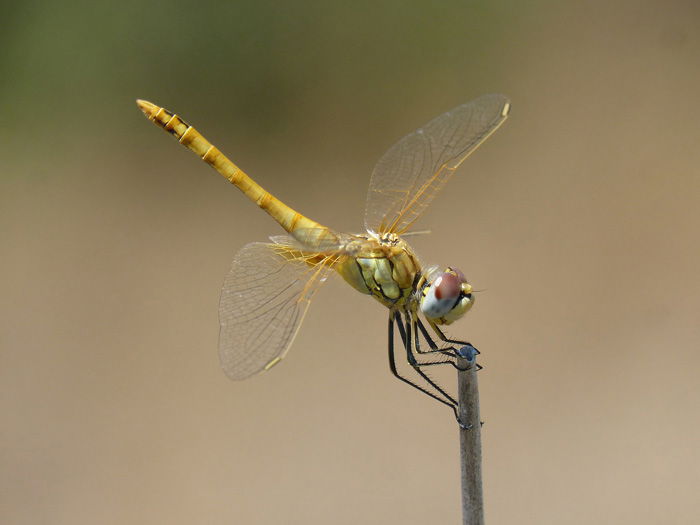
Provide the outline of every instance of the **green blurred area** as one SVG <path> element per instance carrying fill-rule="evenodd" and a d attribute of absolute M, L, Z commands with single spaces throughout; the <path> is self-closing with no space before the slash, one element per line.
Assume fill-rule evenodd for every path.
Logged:
<path fill-rule="evenodd" d="M 337 3 L 313 2 L 204 2 L 192 3 L 127 1 L 112 4 L 104 2 L 25 2 L 13 4 L 4 11 L 0 68 L 3 78 L 0 107 L 6 122 L 28 128 L 33 119 L 43 118 L 43 133 L 55 135 L 62 123 L 72 124 L 92 114 L 113 127 L 125 126 L 123 104 L 129 95 L 158 98 L 163 104 L 179 107 L 197 102 L 198 111 L 233 115 L 249 133 L 263 137 L 281 130 L 289 118 L 309 112 L 318 119 L 327 105 L 333 106 L 334 118 L 351 119 L 358 107 L 366 111 L 393 114 L 419 98 L 441 97 L 448 104 L 464 99 L 464 92 L 479 93 L 486 73 L 490 76 L 498 69 L 492 61 L 493 48 L 501 47 L 509 21 L 536 7 L 532 4 L 452 1 L 433 4 L 401 1 Z M 450 73 L 450 82 L 444 83 L 445 73 Z"/>

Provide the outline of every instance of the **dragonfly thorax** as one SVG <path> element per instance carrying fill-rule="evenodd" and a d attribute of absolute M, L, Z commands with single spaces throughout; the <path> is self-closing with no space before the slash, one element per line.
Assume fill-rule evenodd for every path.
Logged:
<path fill-rule="evenodd" d="M 381 244 L 387 246 L 396 246 L 402 243 L 407 246 L 407 244 L 395 233 L 391 232 L 389 233 L 385 233 L 378 235 L 378 239 Z"/>
<path fill-rule="evenodd" d="M 352 244 L 352 249 L 346 249 L 346 256 L 334 267 L 351 286 L 362 293 L 370 295 L 389 308 L 403 305 L 411 298 L 414 288 L 416 277 L 420 272 L 420 266 L 417 258 L 408 244 L 395 234 L 389 234 L 381 237 L 367 236 L 358 237 Z"/>

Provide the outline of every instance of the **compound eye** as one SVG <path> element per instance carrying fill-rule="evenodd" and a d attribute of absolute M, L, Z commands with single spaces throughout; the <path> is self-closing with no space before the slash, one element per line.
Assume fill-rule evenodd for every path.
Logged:
<path fill-rule="evenodd" d="M 453 267 L 449 267 L 447 271 L 453 272 L 462 282 L 466 282 L 467 280 L 464 274 L 458 269 Z"/>
<path fill-rule="evenodd" d="M 446 272 L 441 274 L 435 281 L 433 284 L 436 299 L 448 301 L 449 300 L 456 300 L 459 296 L 461 291 L 462 279 L 455 274 Z"/>

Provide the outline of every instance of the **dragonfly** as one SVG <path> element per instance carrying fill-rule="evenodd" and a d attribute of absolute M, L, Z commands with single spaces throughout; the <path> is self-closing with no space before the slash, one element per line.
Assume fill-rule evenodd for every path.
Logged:
<path fill-rule="evenodd" d="M 293 342 L 315 293 L 331 272 L 337 273 L 354 289 L 375 299 L 389 309 L 388 332 L 388 350 L 390 370 L 397 378 L 452 409 L 459 423 L 458 401 L 426 373 L 425 367 L 449 364 L 459 369 L 466 356 L 474 361 L 478 351 L 469 342 L 448 338 L 442 328 L 460 319 L 474 305 L 474 291 L 463 273 L 454 266 L 424 266 L 405 238 L 415 232 L 414 225 L 466 158 L 501 126 L 509 115 L 510 101 L 504 95 L 488 94 L 448 111 L 401 139 L 380 158 L 372 173 L 367 198 L 363 233 L 353 234 L 338 232 L 299 213 L 261 187 L 201 134 L 176 114 L 145 100 L 137 100 L 137 104 L 147 118 L 172 135 L 234 185 L 279 223 L 287 234 L 270 237 L 270 242 L 256 242 L 245 245 L 235 256 L 222 288 L 219 309 L 220 328 L 219 343 L 220 362 L 227 376 L 234 380 L 241 380 L 270 369 L 284 358 Z M 408 362 L 415 374 L 409 377 L 397 367 L 396 330 L 399 334 Z"/>

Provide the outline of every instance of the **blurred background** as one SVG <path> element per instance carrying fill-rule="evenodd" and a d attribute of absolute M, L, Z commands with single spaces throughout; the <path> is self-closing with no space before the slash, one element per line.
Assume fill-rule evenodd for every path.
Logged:
<path fill-rule="evenodd" d="M 10 524 L 235 523 L 459 523 L 458 431 L 450 411 L 391 377 L 386 360 L 386 309 L 336 279 L 318 293 L 288 359 L 269 372 L 240 384 L 229 381 L 218 367 L 218 292 L 234 253 L 245 244 L 281 232 L 275 223 L 199 160 L 142 117 L 133 100 L 147 98 L 182 115 L 267 189 L 316 220 L 346 232 L 361 230 L 365 194 L 373 164 L 397 139 L 452 107 L 488 92 L 507 93 L 513 104 L 511 118 L 464 166 L 416 227 L 434 232 L 411 240 L 424 261 L 459 266 L 481 292 L 473 312 L 449 331 L 482 349 L 481 390 L 486 516 L 489 523 L 694 523 L 700 521 L 699 322 L 700 134 L 696 103 L 700 82 L 700 9 L 695 1 L 553 2 L 196 2 L 25 2 L 2 5 L 0 44 L 0 521 Z"/>

